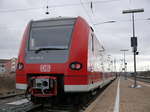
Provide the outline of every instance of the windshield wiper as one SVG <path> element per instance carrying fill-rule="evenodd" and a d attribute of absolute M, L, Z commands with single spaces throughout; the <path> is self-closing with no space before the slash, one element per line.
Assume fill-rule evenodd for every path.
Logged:
<path fill-rule="evenodd" d="M 35 49 L 35 53 L 39 53 L 40 51 L 47 50 L 66 50 L 68 48 L 40 48 L 36 50 Z"/>

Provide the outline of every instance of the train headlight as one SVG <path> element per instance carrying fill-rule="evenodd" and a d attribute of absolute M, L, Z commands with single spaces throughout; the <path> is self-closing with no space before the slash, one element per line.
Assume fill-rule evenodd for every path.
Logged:
<path fill-rule="evenodd" d="M 80 70 L 82 68 L 82 64 L 78 62 L 74 62 L 70 64 L 70 68 L 73 70 Z"/>
<path fill-rule="evenodd" d="M 18 70 L 22 70 L 24 68 L 24 64 L 22 63 L 18 63 L 18 67 L 17 65 Z"/>

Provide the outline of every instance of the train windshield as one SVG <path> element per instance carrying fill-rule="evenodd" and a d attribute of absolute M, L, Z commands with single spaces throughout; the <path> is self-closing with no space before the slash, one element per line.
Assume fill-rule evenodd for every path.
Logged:
<path fill-rule="evenodd" d="M 37 50 L 41 49 L 54 50 L 61 50 L 65 49 L 64 50 L 69 48 L 69 44 L 71 39 L 72 29 L 73 31 L 73 26 L 74 22 L 69 22 L 71 21 L 67 22 L 70 24 L 61 24 L 64 22 L 49 21 L 49 24 L 47 21 L 47 25 L 44 21 L 43 23 L 39 22 L 35 24 L 35 22 L 32 26 L 31 30 L 30 35 L 29 50 Z"/>

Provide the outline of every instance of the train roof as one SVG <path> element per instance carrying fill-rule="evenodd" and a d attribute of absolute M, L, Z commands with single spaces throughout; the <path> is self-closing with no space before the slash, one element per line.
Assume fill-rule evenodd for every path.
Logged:
<path fill-rule="evenodd" d="M 53 18 L 49 18 L 37 20 L 31 20 L 34 22 L 38 22 L 47 21 L 51 21 L 60 20 L 64 20 L 77 19 L 77 17 L 57 17 Z"/>

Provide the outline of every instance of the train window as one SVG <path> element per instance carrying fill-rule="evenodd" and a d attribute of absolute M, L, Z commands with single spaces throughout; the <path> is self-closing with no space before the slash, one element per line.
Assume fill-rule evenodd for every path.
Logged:
<path fill-rule="evenodd" d="M 36 24 L 34 23 L 31 28 L 30 34 L 29 45 L 29 50 L 37 50 L 41 48 L 41 49 L 46 48 L 46 49 L 48 48 L 53 50 L 56 49 L 54 50 L 63 49 L 68 49 L 69 47 L 70 42 L 71 38 L 71 36 L 74 24 L 71 24 L 73 23 L 63 25 L 58 22 L 60 21 L 55 22 L 55 25 L 53 21 L 52 23 L 54 24 L 47 26 L 45 26 L 45 20 L 43 24 L 40 21 L 39 23 L 37 22 Z M 38 24 L 40 25 L 37 25 Z"/>
<path fill-rule="evenodd" d="M 91 34 L 92 38 L 92 51 L 94 54 L 94 36 L 95 35 Z"/>
<path fill-rule="evenodd" d="M 70 40 L 73 27 L 74 26 L 56 26 L 54 27 L 42 27 L 34 28 L 31 30 L 30 39 L 30 50 L 35 50 L 39 48 L 46 48 L 44 47 L 53 48 L 61 48 L 68 49 L 69 44 Z"/>

